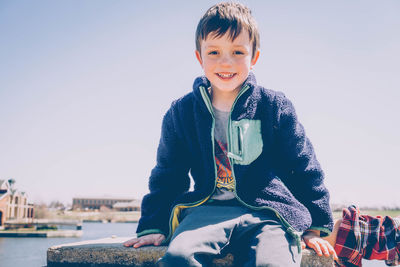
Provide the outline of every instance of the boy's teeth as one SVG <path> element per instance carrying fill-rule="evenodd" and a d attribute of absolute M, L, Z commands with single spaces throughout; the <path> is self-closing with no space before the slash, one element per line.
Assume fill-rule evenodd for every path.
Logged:
<path fill-rule="evenodd" d="M 219 73 L 218 75 L 224 78 L 229 78 L 233 76 L 235 74 L 223 74 Z"/>

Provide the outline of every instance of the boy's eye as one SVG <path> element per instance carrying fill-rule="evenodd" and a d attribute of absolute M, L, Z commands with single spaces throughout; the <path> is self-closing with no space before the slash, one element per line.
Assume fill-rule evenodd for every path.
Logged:
<path fill-rule="evenodd" d="M 212 51 L 208 52 L 208 55 L 216 55 L 219 53 L 216 51 Z"/>
<path fill-rule="evenodd" d="M 241 51 L 234 51 L 234 54 L 238 55 L 242 55 L 245 54 Z"/>

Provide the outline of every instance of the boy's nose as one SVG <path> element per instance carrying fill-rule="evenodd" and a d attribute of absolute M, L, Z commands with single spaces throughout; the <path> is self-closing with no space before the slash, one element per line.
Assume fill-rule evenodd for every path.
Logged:
<path fill-rule="evenodd" d="M 220 62 L 218 62 L 222 65 L 231 65 L 232 63 L 232 59 L 230 55 L 224 55 L 220 58 Z"/>

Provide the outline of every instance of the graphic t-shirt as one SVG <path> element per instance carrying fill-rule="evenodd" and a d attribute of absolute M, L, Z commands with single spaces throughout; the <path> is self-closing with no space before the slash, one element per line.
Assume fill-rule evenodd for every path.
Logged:
<path fill-rule="evenodd" d="M 211 198 L 219 200 L 227 200 L 235 198 L 234 193 L 235 185 L 228 157 L 227 156 L 227 129 L 229 117 L 230 112 L 225 112 L 214 108 L 215 122 L 214 136 L 215 140 L 215 159 L 217 170 L 217 182 L 216 189 L 213 194 Z"/>

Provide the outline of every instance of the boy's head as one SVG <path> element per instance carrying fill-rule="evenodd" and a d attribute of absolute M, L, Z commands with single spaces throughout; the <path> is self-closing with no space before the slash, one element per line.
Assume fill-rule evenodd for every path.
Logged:
<path fill-rule="evenodd" d="M 250 41 L 252 45 L 252 57 L 254 58 L 255 54 L 259 49 L 260 43 L 260 39 L 257 24 L 251 13 L 250 9 L 240 3 L 228 2 L 217 4 L 208 9 L 199 22 L 197 27 L 195 41 L 196 39 L 196 50 L 201 52 L 201 42 L 207 39 L 210 35 L 214 38 L 221 37 L 227 33 L 232 41 L 236 39 L 239 34 L 244 30 L 248 33 Z"/>
<path fill-rule="evenodd" d="M 198 25 L 196 33 L 196 56 L 204 71 L 205 75 L 210 82 L 213 89 L 220 92 L 237 94 L 245 80 L 246 80 L 251 69 L 257 61 L 259 54 L 259 35 L 255 21 L 249 9 L 241 4 L 228 2 L 230 3 L 220 3 L 210 8 L 201 19 Z"/>

